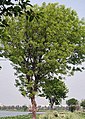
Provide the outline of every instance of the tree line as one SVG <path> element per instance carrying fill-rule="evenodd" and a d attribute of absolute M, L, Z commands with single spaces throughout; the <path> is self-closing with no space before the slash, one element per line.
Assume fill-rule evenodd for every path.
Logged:
<path fill-rule="evenodd" d="M 65 107 L 61 105 L 61 108 L 59 105 L 61 104 L 56 104 L 56 105 L 51 107 L 49 103 L 49 106 L 42 106 L 44 107 L 40 106 L 36 107 L 38 108 L 38 112 L 39 111 L 43 110 L 41 111 L 53 109 L 54 110 L 68 110 L 72 112 L 74 112 L 76 110 L 81 110 L 81 106 L 84 112 L 85 110 L 85 99 L 80 101 L 76 100 L 78 99 L 72 98 L 70 100 L 69 98 L 66 102 L 67 106 L 65 106 Z M 21 106 L 17 105 L 18 106 L 11 105 L 13 106 L 8 106 L 2 105 L 4 106 L 0 106 L 0 110 L 5 110 L 18 111 L 30 111 L 30 107 L 28 107 L 25 105 Z"/>
<path fill-rule="evenodd" d="M 13 106 L 8 106 L 2 105 L 4 106 L 0 106 L 0 110 L 15 111 L 28 111 L 28 107 L 25 105 L 21 106 L 17 105 L 18 106 L 11 105 Z"/>

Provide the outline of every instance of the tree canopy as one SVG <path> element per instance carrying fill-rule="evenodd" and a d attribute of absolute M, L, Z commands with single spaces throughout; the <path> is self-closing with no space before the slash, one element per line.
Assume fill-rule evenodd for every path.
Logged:
<path fill-rule="evenodd" d="M 7 23 L 8 21 L 9 26 L 7 27 L 2 28 L 2 33 L 0 37 L 2 49 L 2 55 L 7 58 L 12 62 L 14 69 L 16 69 L 16 73 L 15 74 L 17 75 L 16 84 L 23 95 L 28 97 L 31 98 L 32 106 L 32 110 L 35 115 L 36 102 L 35 101 L 35 95 L 42 89 L 42 85 L 48 80 L 54 80 L 55 78 L 58 79 L 62 78 L 62 76 L 70 74 L 72 75 L 74 71 L 80 70 L 83 70 L 76 66 L 80 64 L 85 61 L 85 22 L 79 19 L 76 12 L 75 11 L 65 7 L 64 5 L 58 5 L 58 3 L 48 4 L 47 6 L 44 2 L 41 7 L 37 5 L 34 6 L 33 9 L 38 15 L 42 11 L 42 15 L 38 20 L 34 18 L 31 23 L 30 20 L 29 22 L 30 18 L 29 15 L 27 18 L 26 14 L 21 14 L 23 15 L 15 17 L 8 18 L 10 17 L 6 17 Z M 28 9 L 29 11 L 29 6 Z"/>
<path fill-rule="evenodd" d="M 75 105 L 79 104 L 78 103 L 78 100 L 74 98 L 72 98 L 68 100 L 67 99 L 66 103 L 68 106 Z"/>

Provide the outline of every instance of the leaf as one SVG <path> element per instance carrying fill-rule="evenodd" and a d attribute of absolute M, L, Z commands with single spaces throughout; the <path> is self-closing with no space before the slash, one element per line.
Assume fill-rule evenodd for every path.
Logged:
<path fill-rule="evenodd" d="M 26 92 L 24 91 L 22 91 L 21 94 L 25 97 L 26 96 Z"/>
<path fill-rule="evenodd" d="M 2 24 L 6 25 L 4 26 L 10 26 L 6 23 L 8 22 L 4 19 L 2 22 Z"/>

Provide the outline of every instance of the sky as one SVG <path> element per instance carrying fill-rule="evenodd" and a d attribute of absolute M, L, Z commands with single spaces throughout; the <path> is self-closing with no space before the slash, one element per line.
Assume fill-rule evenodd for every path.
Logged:
<path fill-rule="evenodd" d="M 31 104 L 29 99 L 28 98 L 24 98 L 20 93 L 18 90 L 19 89 L 14 86 L 16 77 L 14 75 L 14 71 L 11 65 L 10 66 L 10 61 L 6 60 L 2 61 L 0 57 L 0 64 L 2 67 L 2 69 L 0 71 L 0 103 L 6 105 L 27 105 L 29 106 Z M 77 72 L 73 75 L 75 76 L 67 77 L 65 81 L 65 82 L 67 86 L 69 89 L 68 98 L 66 99 L 75 98 L 79 100 L 85 99 L 85 71 L 81 72 Z M 79 18 L 85 17 L 85 0 L 45 0 L 46 3 L 52 2 L 51 3 L 55 2 L 59 2 L 59 4 L 63 4 L 67 7 L 70 7 L 75 10 L 78 14 Z M 43 98 L 36 97 L 36 101 L 38 105 L 49 105 L 48 100 L 47 100 Z M 41 5 L 44 0 L 30 0 L 32 4 L 37 4 Z M 85 67 L 85 63 L 83 63 L 84 68 Z M 64 102 L 63 104 L 65 104 Z"/>

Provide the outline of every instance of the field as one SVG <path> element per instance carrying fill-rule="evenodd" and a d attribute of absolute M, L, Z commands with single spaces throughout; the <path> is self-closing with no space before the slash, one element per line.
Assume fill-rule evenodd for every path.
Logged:
<path fill-rule="evenodd" d="M 73 113 L 69 112 L 61 112 L 59 113 L 55 111 L 51 112 L 53 111 L 49 112 L 50 111 L 46 112 L 46 114 L 37 115 L 37 119 L 85 119 L 85 113 L 81 113 L 77 112 Z M 32 119 L 31 115 L 23 115 L 23 116 L 9 117 L 1 117 L 0 119 Z"/>

